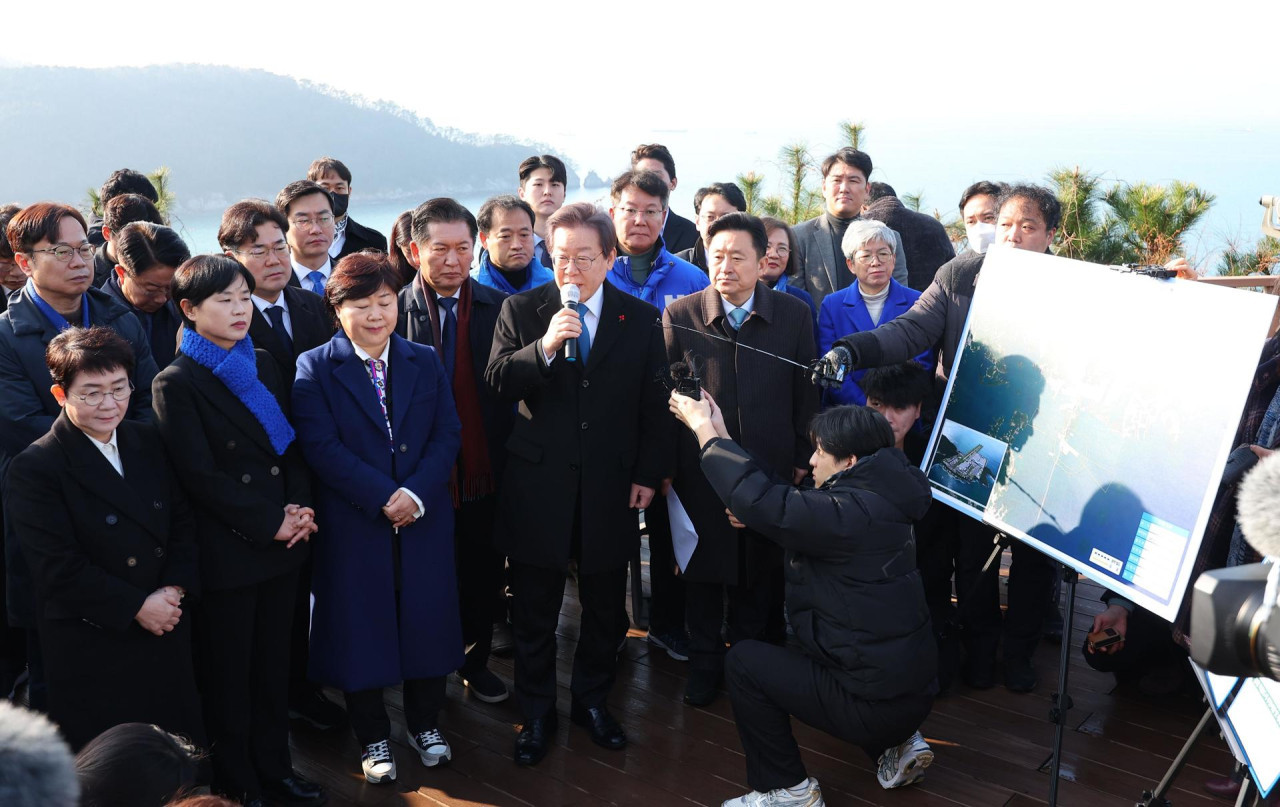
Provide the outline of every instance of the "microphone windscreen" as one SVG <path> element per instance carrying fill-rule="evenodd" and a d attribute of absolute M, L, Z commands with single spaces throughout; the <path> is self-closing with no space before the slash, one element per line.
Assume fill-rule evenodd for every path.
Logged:
<path fill-rule="evenodd" d="M 1273 454 L 1259 462 L 1244 478 L 1240 485 L 1238 497 L 1238 519 L 1243 535 L 1251 546 L 1264 556 L 1280 557 L 1280 454 Z"/>
<path fill-rule="evenodd" d="M 562 305 L 566 306 L 580 302 L 581 291 L 578 285 L 574 284 L 566 284 L 560 287 L 560 293 Z"/>

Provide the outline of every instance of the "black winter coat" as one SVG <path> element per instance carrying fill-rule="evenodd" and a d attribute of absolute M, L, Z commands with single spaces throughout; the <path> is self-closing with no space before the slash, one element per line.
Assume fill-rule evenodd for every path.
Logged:
<path fill-rule="evenodd" d="M 490 466 L 495 478 L 500 481 L 506 455 L 505 444 L 511 432 L 515 414 L 515 405 L 500 401 L 485 381 L 485 375 L 500 311 L 507 294 L 487 287 L 469 278 L 472 302 L 468 332 L 473 370 L 490 459 Z M 423 295 L 423 285 L 416 278 L 399 292 L 399 318 L 395 332 L 410 341 L 440 350 L 427 306 L 432 305 Z"/>
<path fill-rule="evenodd" d="M 897 448 L 881 449 L 814 491 L 776 482 L 735 442 L 719 438 L 708 443 L 702 451 L 702 467 L 709 481 L 738 520 L 785 548 L 788 618 L 805 653 L 829 668 L 859 697 L 874 701 L 930 691 L 935 680 L 937 651 L 916 558 L 912 522 L 924 516 L 932 499 L 926 478 Z"/>
<path fill-rule="evenodd" d="M 116 428 L 123 477 L 85 435 L 63 415 L 54 422 L 53 429 L 14 459 L 5 492 L 5 506 L 15 537 L 21 543 L 35 592 L 36 616 L 48 687 L 50 713 L 72 746 L 78 748 L 101 732 L 121 722 L 150 722 L 203 744 L 203 731 L 191 652 L 191 598 L 199 597 L 199 571 L 194 519 L 154 426 L 124 421 Z M 167 584 L 184 588 L 188 595 L 177 629 L 158 637 L 143 629 L 134 619 L 148 595 Z"/>
<path fill-rule="evenodd" d="M 656 308 L 619 290 L 605 280 L 599 325 L 585 366 L 558 356 L 549 367 L 541 354 L 541 339 L 555 313 L 561 309 L 559 289 L 554 282 L 505 298 L 497 324 L 486 379 L 499 400 L 518 405 L 502 482 L 496 534 L 510 560 L 546 569 L 567 569 L 575 519 L 581 525 L 580 573 L 587 574 L 624 568 L 639 549 L 638 517 L 628 505 L 632 483 L 657 490 L 670 474 L 675 424 L 667 408 L 667 393 L 660 380 L 666 369 L 661 329 L 654 326 L 660 314 Z"/>
<path fill-rule="evenodd" d="M 878 199 L 862 214 L 862 218 L 880 221 L 899 233 L 906 256 L 908 269 L 908 287 L 922 292 L 929 286 L 940 267 L 955 257 L 954 247 L 942 223 L 933 217 L 907 208 L 897 197 L 888 196 Z"/>

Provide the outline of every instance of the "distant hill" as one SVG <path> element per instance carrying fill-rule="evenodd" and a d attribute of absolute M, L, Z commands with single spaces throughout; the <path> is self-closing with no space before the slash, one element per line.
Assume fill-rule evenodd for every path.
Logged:
<path fill-rule="evenodd" d="M 419 201 L 435 194 L 473 195 L 516 190 L 516 166 L 526 156 L 547 151 L 547 147 L 503 138 L 485 139 L 435 127 L 430 121 L 394 105 L 349 95 L 262 71 L 213 66 L 174 65 L 139 68 L 86 69 L 46 67 L 0 68 L 0 152 L 6 165 L 0 183 L 0 202 L 54 199 L 82 205 L 87 187 L 96 187 L 116 168 L 127 167 L 147 172 L 163 165 L 172 169 L 172 185 L 181 211 L 215 210 L 248 195 L 271 199 L 286 183 L 302 177 L 313 158 L 329 154 L 345 162 L 354 173 L 353 190 L 360 202 L 401 199 Z M 578 177 L 570 171 L 569 187 L 578 188 Z"/>

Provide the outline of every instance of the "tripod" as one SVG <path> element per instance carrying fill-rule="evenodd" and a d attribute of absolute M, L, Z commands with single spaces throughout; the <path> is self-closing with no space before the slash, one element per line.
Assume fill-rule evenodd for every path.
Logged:
<path fill-rule="evenodd" d="M 1215 721 L 1215 707 L 1210 703 L 1203 716 L 1174 759 L 1154 791 L 1144 791 L 1136 807 L 1172 807 L 1172 804 L 1165 796 L 1175 779 L 1185 765 L 1191 751 L 1195 744 L 1204 734 L 1210 724 Z M 1236 805 L 1242 807 L 1246 802 L 1252 779 L 1246 774 L 1241 785 L 1241 789 Z M 1243 685 L 1243 680 L 1238 680 L 1221 704 L 1223 711 L 1233 701 Z M 1253 804 L 1259 800 L 1256 795 Z"/>
<path fill-rule="evenodd" d="M 1067 585 L 1066 619 L 1064 625 L 1064 634 L 1061 646 L 1058 684 L 1049 713 L 1049 720 L 1056 726 L 1052 752 L 1048 765 L 1050 774 L 1050 807 L 1056 807 L 1060 774 L 1063 738 L 1068 711 L 1074 706 L 1067 692 L 1067 687 L 1070 658 L 1070 636 L 1079 574 L 1074 568 L 1064 565 L 1061 572 L 1063 580 Z M 972 584 L 954 619 L 957 624 L 980 585 L 982 580 L 996 564 L 1003 550 L 1011 544 L 1010 536 L 998 532 L 989 556 Z"/>

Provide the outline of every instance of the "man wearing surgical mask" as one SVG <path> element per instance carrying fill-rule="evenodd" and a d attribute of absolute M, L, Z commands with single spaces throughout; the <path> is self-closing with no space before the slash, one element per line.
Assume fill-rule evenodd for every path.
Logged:
<path fill-rule="evenodd" d="M 1000 194 L 1007 186 L 1003 183 L 998 183 L 982 180 L 972 184 L 963 192 L 959 207 L 966 234 L 966 253 L 984 254 L 989 246 L 994 243 L 996 235 L 997 201 Z"/>
<path fill-rule="evenodd" d="M 375 249 L 385 253 L 388 248 L 387 240 L 382 234 L 355 221 L 347 215 L 352 179 L 351 171 L 339 160 L 329 157 L 323 157 L 314 161 L 308 169 L 307 178 L 325 188 L 333 198 L 335 232 L 333 241 L 329 248 L 329 253 L 334 264 L 344 256 L 366 249 Z"/>

